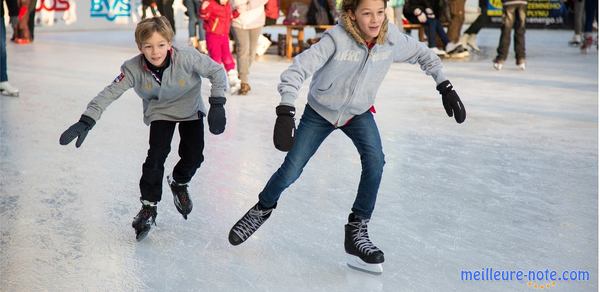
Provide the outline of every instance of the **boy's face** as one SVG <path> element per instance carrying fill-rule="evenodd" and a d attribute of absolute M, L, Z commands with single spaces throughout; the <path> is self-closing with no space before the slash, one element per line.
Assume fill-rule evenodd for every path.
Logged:
<path fill-rule="evenodd" d="M 150 38 L 142 42 L 140 50 L 147 60 L 153 65 L 158 67 L 164 64 L 168 52 L 171 48 L 172 43 L 166 39 L 157 32 L 154 32 Z"/>
<path fill-rule="evenodd" d="M 385 18 L 385 11 L 384 0 L 362 0 L 358 6 L 355 12 L 350 11 L 350 18 L 357 23 L 360 30 L 366 37 L 366 41 L 371 41 L 378 36 Z"/>

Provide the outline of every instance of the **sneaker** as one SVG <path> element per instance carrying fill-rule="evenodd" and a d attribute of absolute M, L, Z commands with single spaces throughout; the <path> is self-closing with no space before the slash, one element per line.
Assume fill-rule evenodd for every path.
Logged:
<path fill-rule="evenodd" d="M 7 96 L 19 97 L 19 90 L 11 85 L 8 81 L 3 81 L 5 82 L 0 82 L 0 94 Z"/>
<path fill-rule="evenodd" d="M 157 216 L 157 207 L 155 202 L 142 201 L 142 208 L 134 218 L 133 223 L 132 221 L 132 226 L 135 230 L 136 234 L 136 240 L 140 241 L 146 237 L 150 230 L 152 224 L 156 225 L 155 221 Z"/>
<path fill-rule="evenodd" d="M 525 59 L 518 59 L 516 63 L 516 64 L 518 68 L 519 69 L 524 71 L 526 68 L 526 63 Z"/>
<path fill-rule="evenodd" d="M 228 239 L 231 244 L 235 246 L 242 243 L 246 240 L 271 216 L 272 210 L 276 208 L 277 204 L 270 208 L 262 208 L 258 202 L 231 228 Z"/>
<path fill-rule="evenodd" d="M 241 82 L 239 91 L 238 92 L 239 95 L 247 95 L 251 88 L 249 84 L 244 82 Z"/>
<path fill-rule="evenodd" d="M 376 274 L 381 274 L 383 271 L 382 263 L 384 262 L 384 253 L 371 242 L 368 233 L 368 227 L 369 219 L 363 219 L 356 217 L 352 212 L 348 219 L 348 224 L 345 225 L 345 238 L 344 245 L 346 253 L 350 256 L 347 263 L 349 267 L 363 271 Z"/>
<path fill-rule="evenodd" d="M 193 205 L 191 200 L 187 188 L 189 183 L 178 183 L 173 179 L 172 175 L 168 175 L 167 180 L 172 191 L 173 195 L 174 203 L 179 213 L 183 216 L 186 221 L 187 219 L 187 215 L 192 211 Z"/>

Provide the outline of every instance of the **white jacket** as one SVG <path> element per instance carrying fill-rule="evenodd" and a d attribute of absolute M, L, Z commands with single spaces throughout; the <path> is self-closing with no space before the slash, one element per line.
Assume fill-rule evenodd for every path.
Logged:
<path fill-rule="evenodd" d="M 240 14 L 237 18 L 233 19 L 232 24 L 233 27 L 243 29 L 253 29 L 265 26 L 265 9 L 264 7 L 268 0 L 232 0 L 232 8 L 237 9 Z"/>

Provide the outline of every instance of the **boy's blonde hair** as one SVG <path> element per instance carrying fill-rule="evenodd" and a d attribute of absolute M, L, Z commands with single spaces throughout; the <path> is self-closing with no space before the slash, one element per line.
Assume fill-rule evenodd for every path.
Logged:
<path fill-rule="evenodd" d="M 341 12 L 344 12 L 351 11 L 354 13 L 361 2 L 365 0 L 343 0 L 341 6 Z M 384 7 L 387 8 L 387 0 L 382 0 L 384 3 Z"/>
<path fill-rule="evenodd" d="M 157 32 L 168 41 L 171 43 L 174 37 L 174 33 L 170 24 L 166 17 L 160 16 L 156 17 L 147 18 L 139 22 L 136 27 L 135 34 L 135 40 L 137 45 L 139 49 L 141 49 L 142 43 L 150 38 L 154 32 Z"/>

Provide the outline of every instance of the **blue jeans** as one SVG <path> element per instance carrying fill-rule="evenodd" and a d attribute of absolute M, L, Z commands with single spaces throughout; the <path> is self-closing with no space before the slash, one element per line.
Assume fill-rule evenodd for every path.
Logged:
<path fill-rule="evenodd" d="M 200 7 L 200 0 L 185 0 L 184 3 L 187 9 L 189 19 L 188 24 L 189 37 L 195 37 L 197 36 L 200 41 L 205 40 L 205 32 L 203 26 L 203 20 L 198 16 L 198 12 Z"/>
<path fill-rule="evenodd" d="M 353 213 L 360 218 L 369 219 L 373 212 L 385 162 L 382 147 L 381 140 L 377 126 L 371 112 L 368 111 L 360 115 L 356 116 L 346 125 L 340 128 L 352 141 L 356 147 L 361 157 L 362 171 L 357 194 L 352 209 Z M 273 206 L 278 200 L 282 192 L 300 176 L 304 167 L 328 135 L 337 129 L 307 105 L 299 124 L 294 144 L 292 148 L 286 156 L 282 165 L 272 176 L 263 190 L 259 195 L 259 201 L 262 206 Z"/>
<path fill-rule="evenodd" d="M 8 80 L 7 71 L 7 62 L 6 41 L 6 30 L 4 22 L 4 17 L 0 15 L 0 82 L 3 82 Z"/>

